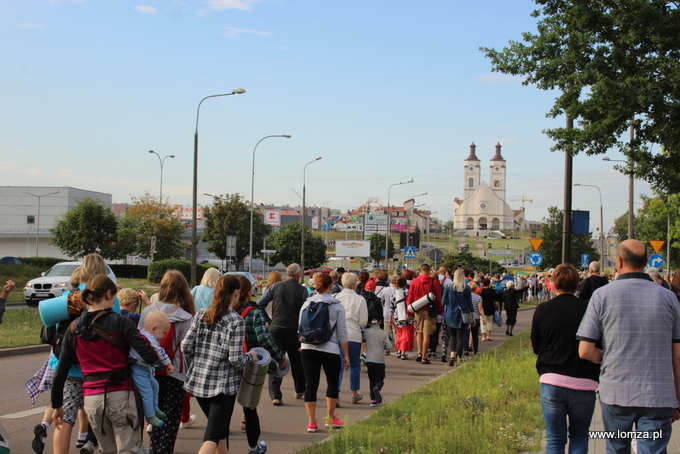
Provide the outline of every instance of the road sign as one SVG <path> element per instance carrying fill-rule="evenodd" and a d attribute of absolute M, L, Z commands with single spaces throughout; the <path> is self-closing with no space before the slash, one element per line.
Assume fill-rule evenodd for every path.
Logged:
<path fill-rule="evenodd" d="M 539 252 L 533 252 L 529 254 L 528 258 L 529 264 L 535 267 L 540 266 L 543 262 L 543 257 L 541 253 Z"/>
<path fill-rule="evenodd" d="M 430 251 L 428 255 L 431 260 L 435 262 L 441 262 L 444 256 L 444 252 L 440 249 L 436 248 Z"/>
<path fill-rule="evenodd" d="M 416 258 L 416 247 L 414 246 L 409 246 L 404 248 L 404 258 Z"/>
<path fill-rule="evenodd" d="M 584 268 L 588 268 L 589 266 L 589 254 L 581 254 L 581 267 Z"/>
<path fill-rule="evenodd" d="M 649 256 L 648 262 L 648 266 L 651 267 L 658 268 L 662 268 L 665 263 L 665 261 L 663 257 L 659 254 L 653 254 Z"/>
<path fill-rule="evenodd" d="M 649 242 L 655 252 L 656 253 L 660 252 L 659 251 L 663 246 L 665 242 L 664 240 L 658 241 L 650 240 Z"/>
<path fill-rule="evenodd" d="M 262 251 L 261 249 L 261 253 L 266 254 L 272 254 L 276 253 L 276 250 L 267 249 L 263 249 Z"/>
<path fill-rule="evenodd" d="M 542 239 L 531 238 L 529 241 L 532 246 L 534 250 L 534 251 L 538 251 L 544 240 Z"/>
<path fill-rule="evenodd" d="M 514 255 L 512 251 L 510 250 L 489 250 L 487 255 L 494 256 L 512 256 Z"/>

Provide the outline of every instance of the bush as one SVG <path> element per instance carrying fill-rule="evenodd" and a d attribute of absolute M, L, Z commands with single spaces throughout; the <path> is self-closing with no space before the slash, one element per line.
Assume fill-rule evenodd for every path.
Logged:
<path fill-rule="evenodd" d="M 27 281 L 40 277 L 42 271 L 46 271 L 47 268 L 43 269 L 25 264 L 23 265 L 0 265 L 0 286 L 4 285 L 8 279 L 14 281 L 16 284 L 16 291 L 20 291 L 25 285 Z"/>
<path fill-rule="evenodd" d="M 155 261 L 148 266 L 148 280 L 152 283 L 159 283 L 167 270 L 176 270 L 181 272 L 190 284 L 191 276 L 191 261 L 172 259 L 165 260 Z M 206 270 L 210 268 L 217 268 L 214 266 L 197 264 L 197 274 L 196 279 L 199 284 Z"/>
<path fill-rule="evenodd" d="M 68 261 L 68 259 L 48 257 L 17 257 L 24 263 L 41 269 L 41 271 L 46 271 L 57 263 L 65 261 Z"/>
<path fill-rule="evenodd" d="M 116 276 L 121 278 L 140 279 L 147 279 L 148 271 L 148 266 L 144 265 L 139 265 L 119 264 L 117 265 L 109 265 L 109 266 Z"/>

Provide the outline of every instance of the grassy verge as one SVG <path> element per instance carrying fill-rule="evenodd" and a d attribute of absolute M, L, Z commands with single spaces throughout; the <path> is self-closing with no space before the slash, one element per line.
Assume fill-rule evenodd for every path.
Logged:
<path fill-rule="evenodd" d="M 540 450 L 540 436 L 537 430 L 543 427 L 538 383 L 528 331 L 509 340 L 492 352 L 473 359 L 462 367 L 380 409 L 369 418 L 355 423 L 334 434 L 328 441 L 295 452 L 302 454 L 365 453 L 473 453 L 505 454 Z"/>
<path fill-rule="evenodd" d="M 40 344 L 40 330 L 42 323 L 37 308 L 23 308 L 21 309 L 11 309 L 6 311 L 4 316 L 2 325 L 0 325 L 0 348 L 7 348 L 27 346 Z"/>

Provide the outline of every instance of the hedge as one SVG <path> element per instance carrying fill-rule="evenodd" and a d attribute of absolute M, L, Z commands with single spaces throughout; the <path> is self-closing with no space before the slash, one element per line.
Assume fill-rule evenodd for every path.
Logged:
<path fill-rule="evenodd" d="M 53 266 L 59 262 L 68 261 L 68 259 L 48 257 L 18 257 L 23 263 L 32 266 L 39 268 L 43 271 L 46 271 Z"/>
<path fill-rule="evenodd" d="M 142 279 L 147 279 L 148 271 L 148 266 L 144 265 L 118 264 L 111 264 L 109 266 L 116 276 L 121 278 Z"/>
<path fill-rule="evenodd" d="M 190 282 L 191 276 L 191 262 L 182 260 L 172 259 L 162 260 L 152 262 L 148 267 L 148 280 L 152 283 L 159 283 L 167 270 L 178 270 L 184 275 L 188 282 Z M 210 268 L 218 268 L 211 265 L 205 265 L 197 264 L 196 279 L 199 284 L 206 270 Z"/>

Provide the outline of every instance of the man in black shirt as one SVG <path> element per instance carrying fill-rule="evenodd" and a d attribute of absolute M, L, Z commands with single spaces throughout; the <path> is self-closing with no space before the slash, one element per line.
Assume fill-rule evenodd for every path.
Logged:
<path fill-rule="evenodd" d="M 596 261 L 592 261 L 589 266 L 589 275 L 582 283 L 579 289 L 578 296 L 581 299 L 589 301 L 593 293 L 596 289 L 609 283 L 608 277 L 600 275 L 600 264 Z"/>

